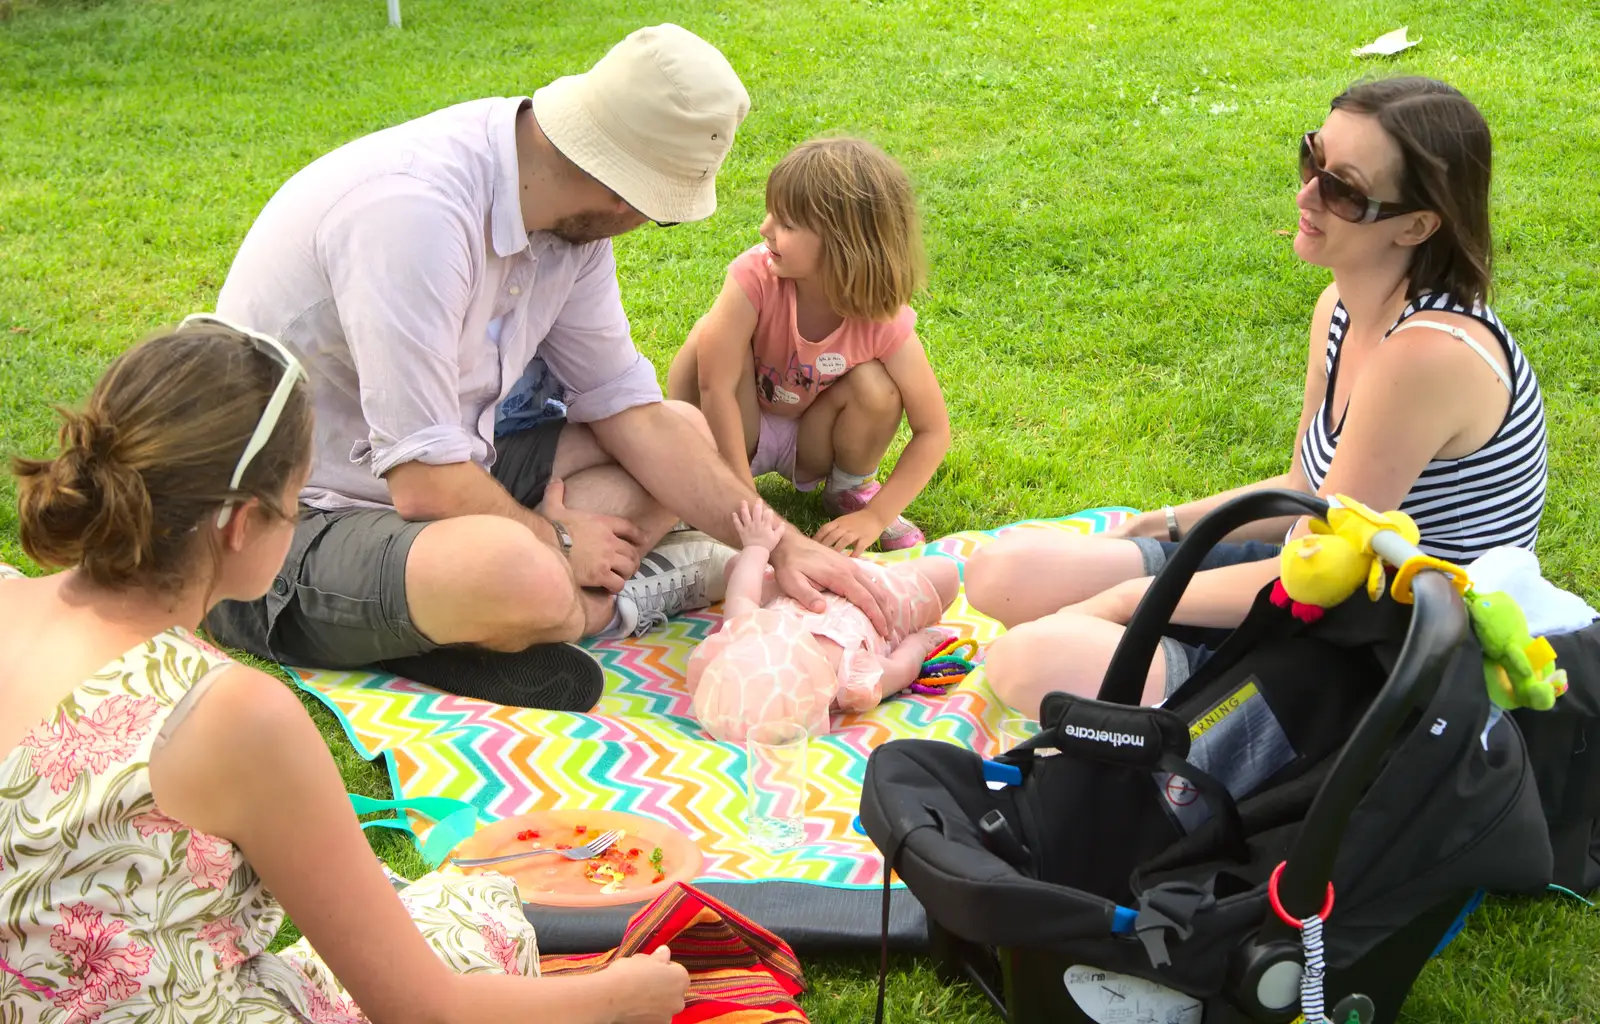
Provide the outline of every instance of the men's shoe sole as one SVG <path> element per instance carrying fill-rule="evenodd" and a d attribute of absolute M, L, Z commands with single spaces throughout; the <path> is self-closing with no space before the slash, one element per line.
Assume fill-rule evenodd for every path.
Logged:
<path fill-rule="evenodd" d="M 541 644 L 516 653 L 499 652 L 468 646 L 445 647 L 423 654 L 381 662 L 380 669 L 454 695 L 478 699 L 506 706 L 582 713 L 593 709 L 603 691 L 604 675 L 599 663 L 582 649 L 567 643 Z"/>

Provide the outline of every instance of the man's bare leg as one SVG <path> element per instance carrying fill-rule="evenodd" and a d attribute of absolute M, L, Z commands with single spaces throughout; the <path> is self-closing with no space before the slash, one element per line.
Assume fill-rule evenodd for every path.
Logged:
<path fill-rule="evenodd" d="M 471 644 L 499 651 L 518 652 L 538 643 L 576 640 L 582 635 L 594 611 L 582 603 L 568 565 L 559 553 L 537 539 L 529 529 L 508 518 L 474 515 L 432 522 L 418 534 L 409 552 L 406 567 L 406 598 L 413 623 L 426 638 L 439 645 Z"/>

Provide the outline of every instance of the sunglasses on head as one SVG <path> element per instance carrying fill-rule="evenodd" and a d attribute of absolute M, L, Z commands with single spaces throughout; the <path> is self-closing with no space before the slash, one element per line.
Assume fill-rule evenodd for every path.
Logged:
<path fill-rule="evenodd" d="M 1369 196 L 1322 166 L 1315 149 L 1316 130 L 1304 134 L 1300 144 L 1300 178 L 1303 185 L 1316 178 L 1322 204 L 1331 213 L 1348 222 L 1364 224 L 1419 211 L 1417 207 L 1402 203 L 1381 201 Z"/>
<path fill-rule="evenodd" d="M 257 349 L 283 365 L 284 371 L 233 471 L 229 484 L 229 492 L 237 491 L 243 476 L 251 462 L 270 439 L 297 380 L 306 378 L 304 368 L 291 352 L 275 338 L 252 331 L 210 314 L 194 314 L 185 318 L 179 325 L 180 330 L 193 327 L 219 329 L 235 333 L 246 339 Z M 219 530 L 230 521 L 236 502 L 231 498 L 219 511 L 216 522 Z"/>

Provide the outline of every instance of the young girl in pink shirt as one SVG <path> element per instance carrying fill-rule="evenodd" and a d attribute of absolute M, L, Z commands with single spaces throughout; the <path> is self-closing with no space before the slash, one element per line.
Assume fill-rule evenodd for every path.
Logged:
<path fill-rule="evenodd" d="M 950 429 L 940 386 L 914 330 L 916 315 L 907 302 L 922 280 L 921 250 L 913 192 L 904 170 L 877 148 L 856 138 L 831 138 L 808 141 L 786 155 L 769 175 L 760 243 L 733 260 L 716 303 L 692 330 L 669 370 L 669 395 L 702 408 L 726 462 L 752 478 L 776 471 L 807 492 L 822 480 L 824 510 L 833 518 L 815 536 L 838 550 L 864 551 L 876 541 L 885 551 L 921 545 L 925 535 L 901 514 L 931 479 L 949 447 Z M 881 460 L 905 416 L 912 436 L 883 484 L 875 479 Z"/>

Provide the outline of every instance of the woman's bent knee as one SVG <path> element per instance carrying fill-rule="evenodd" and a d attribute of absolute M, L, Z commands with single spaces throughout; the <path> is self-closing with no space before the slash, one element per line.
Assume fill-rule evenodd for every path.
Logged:
<path fill-rule="evenodd" d="M 1016 621 L 1008 621 L 1006 596 L 1026 579 L 1030 547 L 1024 539 L 1013 536 L 999 538 L 980 548 L 966 560 L 962 574 L 968 602 L 977 610 L 1010 626 L 1016 625 Z"/>
<path fill-rule="evenodd" d="M 984 671 L 991 689 L 1004 704 L 1033 718 L 1038 718 L 1043 696 L 1049 692 L 1051 680 L 1044 675 L 1048 661 L 1039 649 L 1039 638 L 1029 635 L 1026 628 L 1004 634 L 989 645 L 984 655 Z"/>

